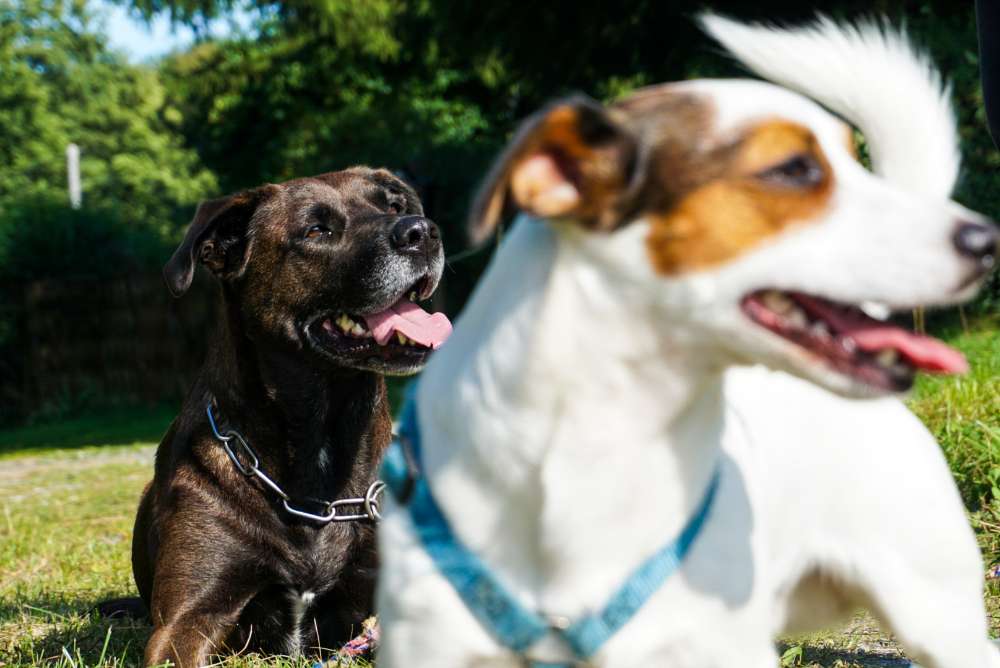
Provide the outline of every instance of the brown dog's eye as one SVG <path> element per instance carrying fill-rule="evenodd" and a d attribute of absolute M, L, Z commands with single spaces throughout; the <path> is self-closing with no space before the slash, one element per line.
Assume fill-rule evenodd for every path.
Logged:
<path fill-rule="evenodd" d="M 307 231 L 305 235 L 307 239 L 315 239 L 323 236 L 327 236 L 331 234 L 331 229 L 325 225 L 312 225 Z"/>
<path fill-rule="evenodd" d="M 755 175 L 758 180 L 777 186 L 798 188 L 815 186 L 821 183 L 825 176 L 823 168 L 815 158 L 808 154 L 799 154 L 775 166 L 765 169 Z"/>

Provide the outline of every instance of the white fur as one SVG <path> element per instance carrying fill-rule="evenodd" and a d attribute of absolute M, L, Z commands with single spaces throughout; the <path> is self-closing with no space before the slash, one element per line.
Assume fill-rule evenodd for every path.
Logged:
<path fill-rule="evenodd" d="M 709 13 L 701 18 L 703 28 L 748 68 L 771 81 L 803 93 L 853 122 L 869 141 L 874 170 L 898 185 L 936 197 L 948 197 L 960 168 L 959 142 L 950 99 L 950 89 L 927 58 L 916 52 L 905 36 L 886 25 L 868 21 L 848 28 L 822 16 L 811 26 L 791 29 L 743 24 Z M 936 131 L 927 135 L 928 127 Z"/>
<path fill-rule="evenodd" d="M 760 360 L 843 392 L 859 389 L 747 321 L 737 308 L 741 295 L 760 286 L 802 290 L 844 301 L 876 300 L 904 307 L 918 302 L 949 303 L 969 296 L 957 288 L 966 268 L 948 239 L 957 217 L 971 215 L 932 190 L 920 196 L 865 171 L 847 155 L 841 122 L 798 95 L 760 82 L 689 82 L 681 85 L 714 101 L 718 135 L 764 119 L 786 118 L 810 127 L 835 171 L 837 186 L 833 204 L 822 218 L 791 229 L 725 266 L 669 280 L 654 274 L 645 253 L 646 221 L 638 220 L 607 236 L 523 218 L 509 232 L 446 345 L 436 353 L 420 381 L 418 398 L 426 477 L 459 539 L 481 556 L 527 607 L 572 618 L 601 606 L 642 560 L 677 534 L 699 501 L 717 461 L 723 472 L 715 509 L 681 569 L 593 659 L 594 666 L 669 666 L 673 668 L 775 668 L 773 637 L 784 630 L 829 623 L 859 604 L 868 604 L 927 668 L 998 668 L 1000 658 L 987 641 L 980 557 L 946 465 L 928 431 L 895 399 L 859 400 L 838 397 L 803 380 L 760 368 L 723 370 L 743 360 Z M 436 570 L 412 532 L 407 515 L 390 503 L 379 534 L 383 567 L 377 600 L 384 630 L 379 668 L 524 665 L 495 644 Z M 554 638 L 533 649 L 535 657 L 553 660 L 569 656 Z M 802 579 L 815 570 L 823 579 Z"/>

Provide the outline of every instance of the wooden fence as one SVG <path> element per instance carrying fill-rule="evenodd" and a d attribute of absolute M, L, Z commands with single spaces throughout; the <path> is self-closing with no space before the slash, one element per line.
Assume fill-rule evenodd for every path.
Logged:
<path fill-rule="evenodd" d="M 138 274 L 112 280 L 40 281 L 6 288 L 3 293 L 14 302 L 5 304 L 0 318 L 7 329 L 4 366 L 5 378 L 0 377 L 0 398 L 20 404 L 14 411 L 3 412 L 30 415 L 58 405 L 73 406 L 111 402 L 159 403 L 180 398 L 203 360 L 206 340 L 213 329 L 210 320 L 214 310 L 215 289 L 208 280 L 199 280 L 181 300 L 170 296 L 159 274 Z"/>

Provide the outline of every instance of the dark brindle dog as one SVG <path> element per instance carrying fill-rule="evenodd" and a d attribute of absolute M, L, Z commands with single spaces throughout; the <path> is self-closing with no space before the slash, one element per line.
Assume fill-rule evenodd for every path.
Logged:
<path fill-rule="evenodd" d="M 438 283 L 444 261 L 437 227 L 424 217 L 416 193 L 385 170 L 352 169 L 260 188 L 201 204 L 185 239 L 164 269 L 168 285 L 178 297 L 190 287 L 197 261 L 205 265 L 221 282 L 222 307 L 204 367 L 156 453 L 155 477 L 144 493 L 136 521 L 133 546 L 133 575 L 155 626 L 144 655 L 147 665 L 170 660 L 184 668 L 202 665 L 213 654 L 244 649 L 292 655 L 334 647 L 360 629 L 360 622 L 371 613 L 376 560 L 372 520 L 318 521 L 292 512 L 329 516 L 332 501 L 366 497 L 376 479 L 376 466 L 392 434 L 383 374 L 409 374 L 418 370 L 451 329 L 443 315 L 429 315 L 409 300 L 429 298 Z M 244 476 L 213 432 L 208 413 L 213 412 L 221 435 L 238 431 L 259 459 L 259 469 L 291 498 L 287 502 L 259 476 Z M 248 466 L 254 457 L 233 438 L 229 442 L 241 465 Z M 363 502 L 337 506 L 339 514 L 367 515 Z"/>

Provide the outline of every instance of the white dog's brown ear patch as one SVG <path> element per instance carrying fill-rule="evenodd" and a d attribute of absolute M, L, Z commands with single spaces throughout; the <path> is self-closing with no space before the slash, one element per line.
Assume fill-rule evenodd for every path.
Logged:
<path fill-rule="evenodd" d="M 554 104 L 525 122 L 507 149 L 491 170 L 474 202 L 470 215 L 471 237 L 478 244 L 492 233 L 507 210 L 513 207 L 542 218 L 572 218 L 593 229 L 611 229 L 616 223 L 619 201 L 631 182 L 637 163 L 638 143 L 610 112 L 593 100 L 580 96 Z"/>

